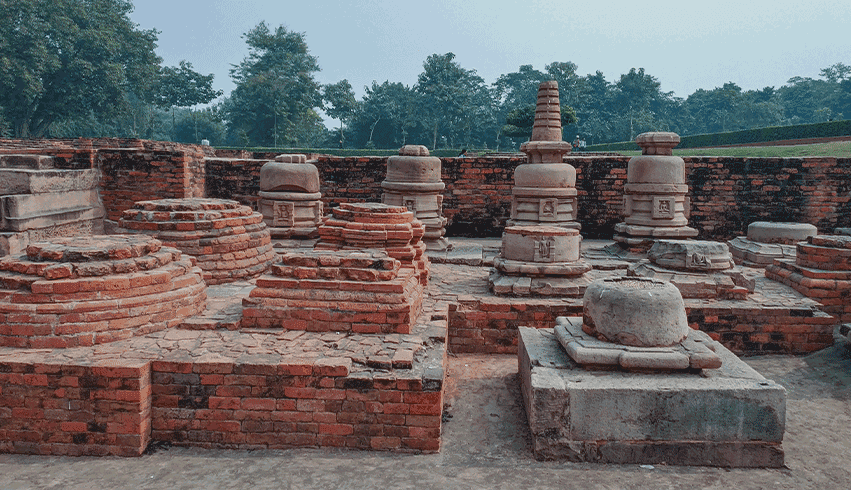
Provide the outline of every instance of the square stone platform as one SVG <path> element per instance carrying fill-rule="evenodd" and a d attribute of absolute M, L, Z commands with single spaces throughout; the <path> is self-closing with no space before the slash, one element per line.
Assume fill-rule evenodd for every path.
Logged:
<path fill-rule="evenodd" d="M 698 465 L 729 467 L 783 467 L 784 455 L 781 445 L 785 428 L 786 390 L 775 382 L 766 379 L 719 344 L 714 347 L 723 360 L 722 368 L 685 373 L 636 373 L 613 370 L 594 370 L 583 368 L 570 359 L 550 329 L 520 327 L 518 359 L 521 386 L 536 458 L 600 463 L 637 464 Z"/>

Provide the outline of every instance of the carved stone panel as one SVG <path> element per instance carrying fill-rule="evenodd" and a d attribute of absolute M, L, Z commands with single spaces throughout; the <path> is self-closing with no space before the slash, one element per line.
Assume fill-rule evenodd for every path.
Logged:
<path fill-rule="evenodd" d="M 273 204 L 273 226 L 278 227 L 292 227 L 294 224 L 294 203 L 288 202 L 275 201 Z"/>
<path fill-rule="evenodd" d="M 558 221 L 558 199 L 541 199 L 539 206 L 539 221 Z"/>
<path fill-rule="evenodd" d="M 653 208 L 652 217 L 655 219 L 673 219 L 675 216 L 675 211 L 676 199 L 673 197 L 653 197 Z"/>

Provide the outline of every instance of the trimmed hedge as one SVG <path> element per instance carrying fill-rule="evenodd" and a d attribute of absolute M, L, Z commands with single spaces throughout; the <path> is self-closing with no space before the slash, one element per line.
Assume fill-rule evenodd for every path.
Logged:
<path fill-rule="evenodd" d="M 712 147 L 750 143 L 800 139 L 819 138 L 851 135 L 851 120 L 843 120 L 818 123 L 787 126 L 767 127 L 731 132 L 682 136 L 678 149 Z M 633 141 L 593 145 L 588 146 L 587 150 L 594 151 L 640 150 L 637 144 Z"/>
<path fill-rule="evenodd" d="M 258 153 L 276 153 L 280 154 L 289 153 L 303 153 L 324 154 L 343 157 L 358 156 L 389 156 L 398 155 L 398 149 L 352 149 L 318 148 L 277 148 L 255 147 L 221 147 L 217 146 L 216 149 L 227 150 L 237 150 Z M 430 155 L 440 157 L 455 157 L 460 153 L 460 149 L 441 149 L 439 150 L 430 150 Z"/>

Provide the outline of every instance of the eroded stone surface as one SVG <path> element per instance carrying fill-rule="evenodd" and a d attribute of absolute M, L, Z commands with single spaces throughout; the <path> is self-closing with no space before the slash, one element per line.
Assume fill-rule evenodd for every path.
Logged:
<path fill-rule="evenodd" d="M 650 279 L 630 278 L 604 279 L 593 283 L 586 289 L 583 299 L 583 308 L 584 326 L 587 332 L 612 342 L 630 346 L 647 347 L 669 346 L 682 341 L 688 333 L 689 329 L 682 297 L 678 289 L 670 283 Z"/>
<path fill-rule="evenodd" d="M 430 156 L 426 147 L 419 145 L 406 145 L 399 150 L 399 155 L 388 157 L 386 178 L 381 185 L 383 189 L 382 202 L 389 205 L 406 207 L 425 227 L 424 241 L 428 250 L 446 250 L 450 243 L 444 238 L 446 219 L 442 214 L 443 192 L 445 185 L 441 179 L 441 162 L 439 158 Z"/>
<path fill-rule="evenodd" d="M 706 334 L 697 330 L 689 329 L 687 337 L 681 342 L 669 347 L 639 347 L 616 344 L 600 340 L 583 331 L 583 321 L 581 317 L 558 317 L 554 329 L 555 335 L 571 359 L 581 365 L 618 366 L 627 370 L 674 370 L 697 369 L 716 369 L 722 366 L 722 360 L 714 351 L 721 346 Z"/>
<path fill-rule="evenodd" d="M 705 465 L 731 467 L 782 467 L 784 460 L 782 442 L 785 430 L 786 390 L 775 382 L 767 380 L 721 346 L 715 346 L 722 361 L 721 368 L 704 370 L 700 375 L 678 372 L 653 374 L 619 371 L 595 371 L 578 365 L 568 357 L 551 330 L 519 327 L 519 377 L 536 458 L 623 464 Z"/>
<path fill-rule="evenodd" d="M 809 237 L 817 234 L 817 229 L 814 225 L 806 223 L 782 222 L 753 222 L 748 226 L 747 235 L 748 239 L 756 242 L 772 244 L 777 244 L 794 245 L 798 242 L 806 240 Z"/>
<path fill-rule="evenodd" d="M 294 155 L 278 155 L 275 161 L 266 162 L 260 169 L 260 189 L 258 206 L 271 236 L 278 238 L 287 238 L 296 237 L 308 239 L 318 236 L 317 230 L 322 221 L 323 213 L 323 204 L 321 200 L 320 185 L 318 170 L 313 164 L 305 162 L 305 155 L 298 154 Z"/>
<path fill-rule="evenodd" d="M 640 134 L 635 140 L 642 149 L 642 155 L 631 158 L 628 164 L 627 175 L 627 183 L 624 187 L 624 222 L 615 226 L 615 241 L 625 248 L 646 251 L 656 238 L 689 238 L 697 235 L 697 230 L 687 226 L 690 209 L 690 204 L 685 176 L 685 164 L 682 158 L 673 156 L 671 148 L 679 143 L 679 136 L 674 133 L 658 133 L 653 132 Z"/>

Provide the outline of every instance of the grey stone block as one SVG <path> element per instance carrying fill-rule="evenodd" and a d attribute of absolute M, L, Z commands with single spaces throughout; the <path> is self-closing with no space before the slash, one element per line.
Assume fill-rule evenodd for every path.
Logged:
<path fill-rule="evenodd" d="M 665 464 L 743 467 L 779 467 L 783 465 L 782 439 L 785 429 L 785 388 L 761 376 L 723 347 L 718 350 L 723 362 L 722 368 L 691 373 L 635 373 L 616 371 L 587 370 L 574 363 L 560 347 L 551 330 L 519 327 L 519 366 L 522 389 L 536 456 L 545 459 L 633 464 Z"/>

